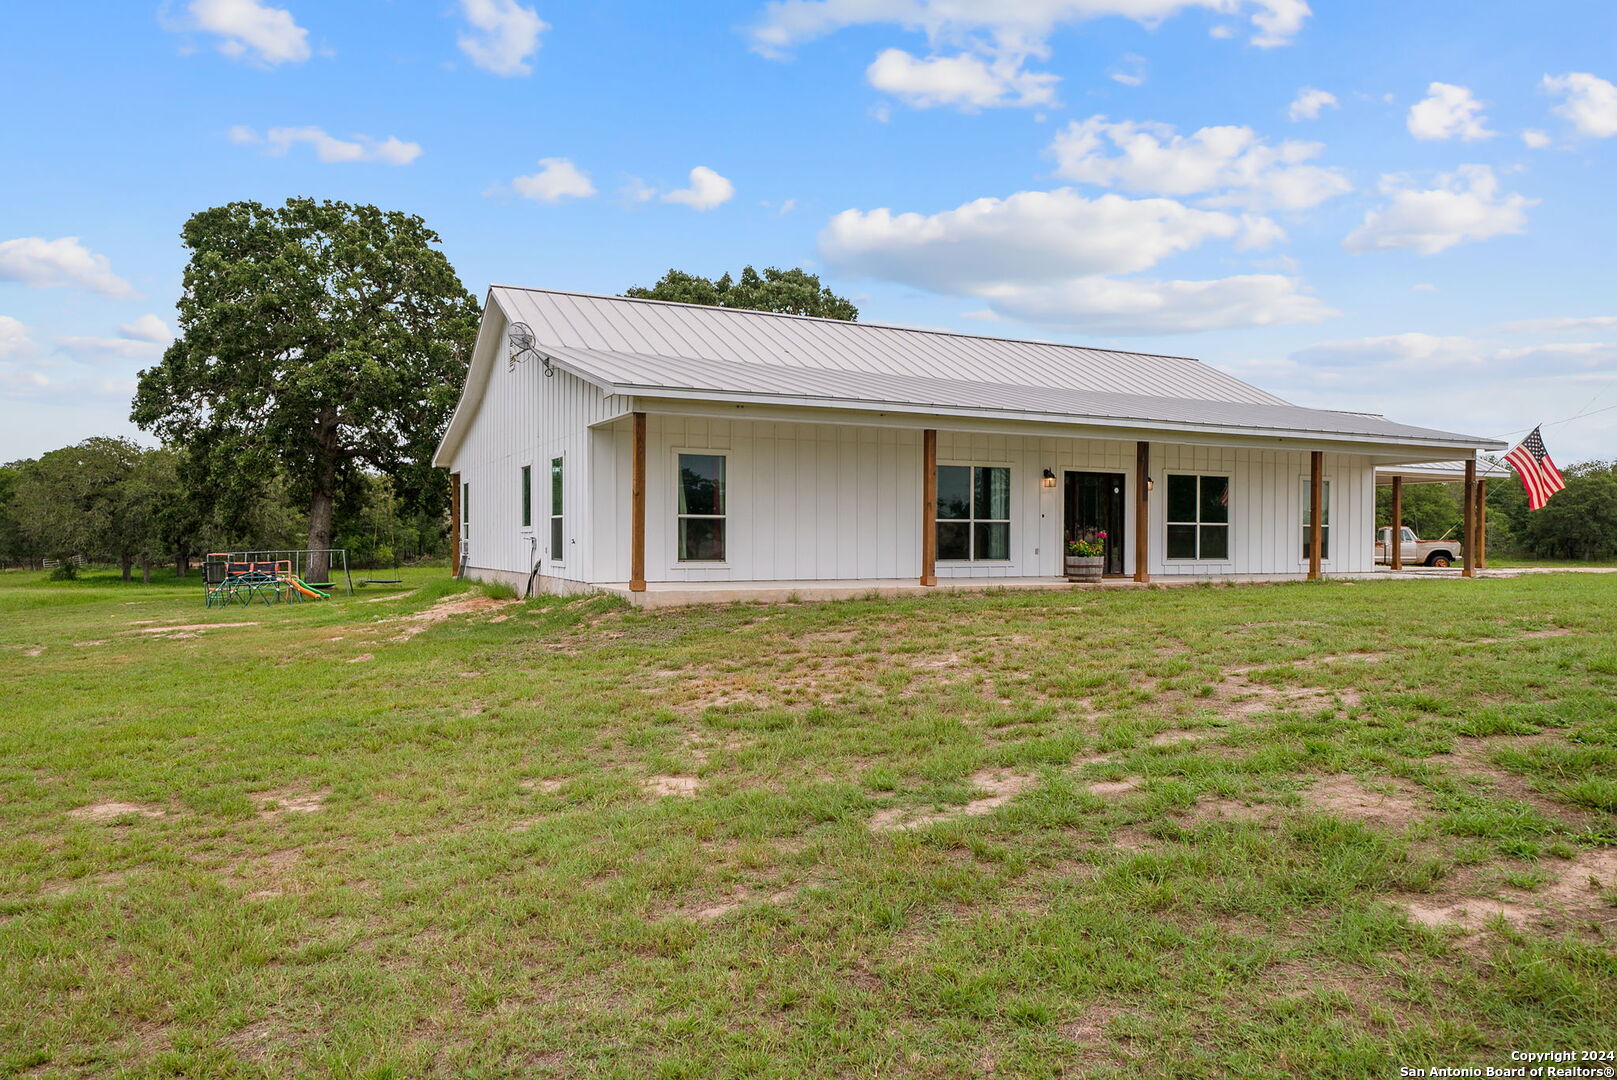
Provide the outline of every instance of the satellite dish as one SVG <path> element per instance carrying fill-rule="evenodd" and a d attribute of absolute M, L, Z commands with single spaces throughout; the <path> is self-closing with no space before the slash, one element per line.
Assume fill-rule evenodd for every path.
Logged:
<path fill-rule="evenodd" d="M 539 357 L 544 368 L 544 374 L 548 377 L 554 374 L 549 357 L 539 352 L 532 329 L 528 324 L 519 321 L 509 324 L 507 333 L 508 345 L 508 370 L 514 370 L 516 364 L 525 359 L 531 354 Z"/>
<path fill-rule="evenodd" d="M 511 369 L 528 354 L 536 351 L 535 338 L 531 328 L 528 324 L 519 321 L 511 323 L 508 328 L 508 369 Z"/>

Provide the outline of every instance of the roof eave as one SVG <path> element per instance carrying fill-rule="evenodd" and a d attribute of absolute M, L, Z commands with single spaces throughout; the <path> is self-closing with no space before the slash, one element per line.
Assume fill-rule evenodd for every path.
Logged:
<path fill-rule="evenodd" d="M 907 414 L 1022 421 L 1124 430 L 1138 430 L 1355 443 L 1371 445 L 1405 445 L 1462 450 L 1502 449 L 1505 444 L 1455 433 L 1433 432 L 1433 438 L 1392 433 L 1371 434 L 1224 424 L 1200 424 L 1144 418 L 1119 418 L 1001 409 L 978 409 L 869 400 L 839 399 L 674 388 L 622 383 L 603 384 L 597 379 L 590 379 L 609 393 L 636 397 L 825 409 L 829 408 Z M 581 377 L 588 377 L 574 366 L 557 359 L 556 363 Z"/>

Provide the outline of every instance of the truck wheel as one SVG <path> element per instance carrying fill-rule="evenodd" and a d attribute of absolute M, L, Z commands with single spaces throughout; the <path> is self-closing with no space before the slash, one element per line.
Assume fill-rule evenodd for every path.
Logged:
<path fill-rule="evenodd" d="M 1447 553 L 1434 553 L 1427 558 L 1427 565 L 1431 567 L 1443 568 L 1450 567 L 1452 560 L 1451 555 Z"/>

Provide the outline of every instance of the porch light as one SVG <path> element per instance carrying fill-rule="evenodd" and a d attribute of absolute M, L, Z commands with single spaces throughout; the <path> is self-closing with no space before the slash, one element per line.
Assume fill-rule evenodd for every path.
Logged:
<path fill-rule="evenodd" d="M 1154 479 L 1148 476 L 1146 484 L 1146 489 L 1148 493 L 1154 490 Z"/>
<path fill-rule="evenodd" d="M 1056 476 L 1051 469 L 1045 468 L 1042 474 L 1041 483 L 1043 488 L 1052 489 L 1057 486 L 1057 480 Z"/>

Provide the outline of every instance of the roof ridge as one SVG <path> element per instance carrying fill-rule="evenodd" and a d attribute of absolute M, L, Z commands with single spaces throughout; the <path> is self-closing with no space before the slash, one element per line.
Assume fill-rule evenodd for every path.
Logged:
<path fill-rule="evenodd" d="M 676 301 L 514 285 L 490 283 L 489 290 L 497 288 L 528 292 L 539 292 L 555 295 L 699 309 L 743 316 L 762 316 L 837 324 L 835 325 L 891 330 L 979 340 L 1038 345 L 1064 349 L 1078 349 L 1122 355 L 1179 360 L 1201 364 L 1200 358 L 1179 355 L 1054 342 L 1046 340 L 959 332 L 889 323 L 841 320 L 825 317 L 698 304 Z"/>

